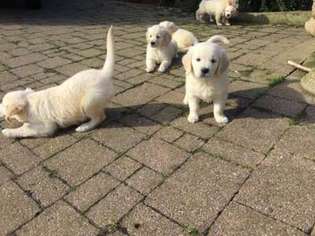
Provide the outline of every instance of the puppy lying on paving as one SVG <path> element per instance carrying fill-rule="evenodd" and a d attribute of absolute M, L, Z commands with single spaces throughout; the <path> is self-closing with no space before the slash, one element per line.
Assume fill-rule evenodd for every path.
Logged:
<path fill-rule="evenodd" d="M 176 42 L 178 49 L 179 52 L 187 52 L 190 47 L 199 42 L 198 41 L 198 40 L 191 32 L 184 29 L 178 28 L 175 24 L 175 23 L 168 21 L 164 21 L 159 23 L 159 25 L 166 28 L 168 32 L 172 35 L 172 40 Z"/>
<path fill-rule="evenodd" d="M 171 35 L 165 28 L 158 25 L 155 25 L 147 29 L 146 37 L 147 41 L 146 58 L 146 71 L 150 73 L 155 70 L 156 65 L 160 64 L 158 71 L 161 72 L 165 72 L 170 66 L 173 60 L 176 56 L 177 51 L 177 47 L 176 42 L 172 41 Z"/>
<path fill-rule="evenodd" d="M 199 43 L 190 48 L 186 55 L 181 59 L 186 72 L 185 97 L 183 103 L 189 106 L 189 113 L 188 120 L 191 124 L 197 122 L 199 118 L 198 113 L 200 99 L 207 102 L 213 101 L 214 107 L 213 114 L 217 123 L 222 123 L 224 124 L 228 122 L 228 118 L 224 114 L 224 109 L 228 94 L 228 89 L 229 81 L 227 76 L 228 74 L 229 61 L 225 50 L 218 43 L 228 44 L 229 42 L 225 37 L 217 35 L 212 37 L 206 42 Z"/>
<path fill-rule="evenodd" d="M 7 120 L 15 119 L 24 124 L 20 127 L 15 129 L 5 129 L 1 132 L 7 137 L 35 137 L 52 135 L 56 131 L 58 127 L 66 127 L 84 122 L 86 122 L 77 127 L 75 131 L 82 132 L 91 130 L 101 123 L 105 118 L 104 109 L 114 94 L 112 80 L 114 69 L 114 44 L 111 27 L 107 34 L 107 51 L 106 60 L 103 68 L 98 70 L 94 69 L 85 70 L 76 74 L 58 86 L 40 91 L 34 91 L 30 89 L 16 91 L 7 93 L 3 98 L 0 108 L 0 115 Z"/>
<path fill-rule="evenodd" d="M 229 20 L 229 19 L 237 13 L 236 4 L 233 0 L 202 0 L 200 3 L 198 10 L 196 12 L 196 19 L 200 21 L 202 21 L 204 15 L 207 14 L 210 16 L 210 21 L 212 21 L 212 17 L 214 16 L 217 25 L 220 26 L 223 24 L 228 25 L 230 25 Z M 221 22 L 222 19 L 222 23 Z"/>

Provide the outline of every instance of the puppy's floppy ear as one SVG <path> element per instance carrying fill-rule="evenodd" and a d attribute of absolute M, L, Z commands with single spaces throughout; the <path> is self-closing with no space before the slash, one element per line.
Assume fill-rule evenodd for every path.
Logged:
<path fill-rule="evenodd" d="M 226 71 L 228 69 L 229 65 L 229 60 L 227 56 L 227 55 L 223 49 L 220 54 L 218 65 L 216 72 L 216 74 L 220 75 Z"/>
<path fill-rule="evenodd" d="M 189 51 L 183 56 L 182 61 L 183 65 L 186 72 L 187 73 L 193 72 L 192 71 L 192 56 L 190 51 Z"/>
<path fill-rule="evenodd" d="M 165 30 L 162 37 L 163 37 L 161 44 L 161 45 L 165 47 L 170 43 L 172 38 L 171 39 L 171 34 L 167 31 Z"/>
<path fill-rule="evenodd" d="M 25 112 L 26 110 L 27 105 L 28 103 L 26 99 L 22 99 L 24 100 L 21 100 L 15 103 L 11 103 L 9 107 L 7 109 L 6 113 L 7 113 L 6 115 L 8 116 L 19 115 Z"/>

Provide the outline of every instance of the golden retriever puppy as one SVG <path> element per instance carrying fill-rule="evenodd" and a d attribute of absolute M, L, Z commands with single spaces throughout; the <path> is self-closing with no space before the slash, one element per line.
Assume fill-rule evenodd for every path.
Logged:
<path fill-rule="evenodd" d="M 146 56 L 146 71 L 149 73 L 154 71 L 156 65 L 160 65 L 158 69 L 159 72 L 165 72 L 170 66 L 174 57 L 176 56 L 177 51 L 177 47 L 176 42 L 172 41 L 171 35 L 165 28 L 158 25 L 153 26 L 148 28 L 146 34 L 147 43 Z"/>
<path fill-rule="evenodd" d="M 184 29 L 178 28 L 175 24 L 175 23 L 168 21 L 164 21 L 159 24 L 159 25 L 166 28 L 168 32 L 172 35 L 172 40 L 176 42 L 177 46 L 179 52 L 187 52 L 190 47 L 199 42 L 198 41 L 198 40 L 191 32 Z"/>
<path fill-rule="evenodd" d="M 214 16 L 217 25 L 221 27 L 222 23 L 226 25 L 230 25 L 229 20 L 232 16 L 236 15 L 237 12 L 235 0 L 202 0 L 200 3 L 198 10 L 196 12 L 196 19 L 200 21 L 203 21 L 203 16 L 207 13 L 210 17 L 210 21 L 212 21 L 212 17 Z"/>
<path fill-rule="evenodd" d="M 30 89 L 10 92 L 3 97 L 0 114 L 7 120 L 15 119 L 24 124 L 20 127 L 15 129 L 5 129 L 1 132 L 7 137 L 35 137 L 52 135 L 56 131 L 58 127 L 66 127 L 85 122 L 76 128 L 76 131 L 81 132 L 91 130 L 101 123 L 105 118 L 104 109 L 114 94 L 112 80 L 114 69 L 114 44 L 111 27 L 107 34 L 107 51 L 106 60 L 102 69 L 91 69 L 80 72 L 76 74 L 58 86 L 39 91 L 34 91 Z"/>
<path fill-rule="evenodd" d="M 199 43 L 190 48 L 186 55 L 181 59 L 186 72 L 186 79 L 184 104 L 189 106 L 189 111 L 188 120 L 191 124 L 197 122 L 199 118 L 198 113 L 200 99 L 207 102 L 213 101 L 214 107 L 213 111 L 216 122 L 219 123 L 224 124 L 228 122 L 228 118 L 224 114 L 225 105 L 228 94 L 228 87 L 229 81 L 227 76 L 228 72 L 229 62 L 226 52 L 218 43 L 228 44 L 229 42 L 225 37 L 217 35 L 212 37 L 206 42 Z"/>

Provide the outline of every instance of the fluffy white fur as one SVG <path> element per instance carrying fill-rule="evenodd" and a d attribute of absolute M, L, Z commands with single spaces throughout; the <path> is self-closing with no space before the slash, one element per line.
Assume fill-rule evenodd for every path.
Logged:
<path fill-rule="evenodd" d="M 114 93 L 113 90 L 112 78 L 114 70 L 114 45 L 112 33 L 112 28 L 110 28 L 107 34 L 107 51 L 106 60 L 102 69 L 91 69 L 80 72 L 71 77 L 59 86 L 54 87 L 40 91 L 34 91 L 29 89 L 11 92 L 5 95 L 2 101 L 0 112 L 4 116 L 6 120 L 16 119 L 24 124 L 20 127 L 15 129 L 5 129 L 1 131 L 6 137 L 35 137 L 52 135 L 58 127 L 66 127 L 85 122 L 75 129 L 79 132 L 91 130 L 101 123 L 105 118 L 104 109 Z"/>
<path fill-rule="evenodd" d="M 172 41 L 171 35 L 165 28 L 158 25 L 153 26 L 148 28 L 146 35 L 147 42 L 146 59 L 146 71 L 150 73 L 155 70 L 156 65 L 160 65 L 158 69 L 159 72 L 165 72 L 170 66 L 174 57 L 176 56 L 177 51 L 177 47 L 176 42 Z"/>
<path fill-rule="evenodd" d="M 207 14 L 210 16 L 210 21 L 212 21 L 212 17 L 214 16 L 217 26 L 222 25 L 222 23 L 226 25 L 230 25 L 229 19 L 237 13 L 236 4 L 233 0 L 202 0 L 197 11 L 196 12 L 196 19 L 200 21 L 202 21 L 204 15 Z"/>
<path fill-rule="evenodd" d="M 198 41 L 198 40 L 191 32 L 184 29 L 178 28 L 175 24 L 175 23 L 168 21 L 164 21 L 159 23 L 159 25 L 166 28 L 168 32 L 172 35 L 172 40 L 176 42 L 178 49 L 179 52 L 187 52 L 190 47 L 199 42 Z"/>
<path fill-rule="evenodd" d="M 183 103 L 189 106 L 189 112 L 188 121 L 193 124 L 199 120 L 198 112 L 200 99 L 207 102 L 213 101 L 214 107 L 213 114 L 217 123 L 222 123 L 224 124 L 228 122 L 228 118 L 224 114 L 225 105 L 228 94 L 228 87 L 229 81 L 227 76 L 228 72 L 229 62 L 226 52 L 218 43 L 222 43 L 226 44 L 230 42 L 224 36 L 213 36 L 208 41 L 197 44 L 190 48 L 189 50 L 182 60 L 186 73 L 186 82 L 185 87 L 186 91 Z"/>

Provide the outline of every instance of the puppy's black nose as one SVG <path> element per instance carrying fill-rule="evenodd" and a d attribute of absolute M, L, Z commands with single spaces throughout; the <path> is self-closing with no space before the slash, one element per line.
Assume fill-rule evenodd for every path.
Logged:
<path fill-rule="evenodd" d="M 155 42 L 151 42 L 152 47 L 154 44 L 155 46 Z"/>
<path fill-rule="evenodd" d="M 209 71 L 209 69 L 207 68 L 202 68 L 201 71 L 203 74 L 207 74 Z"/>

